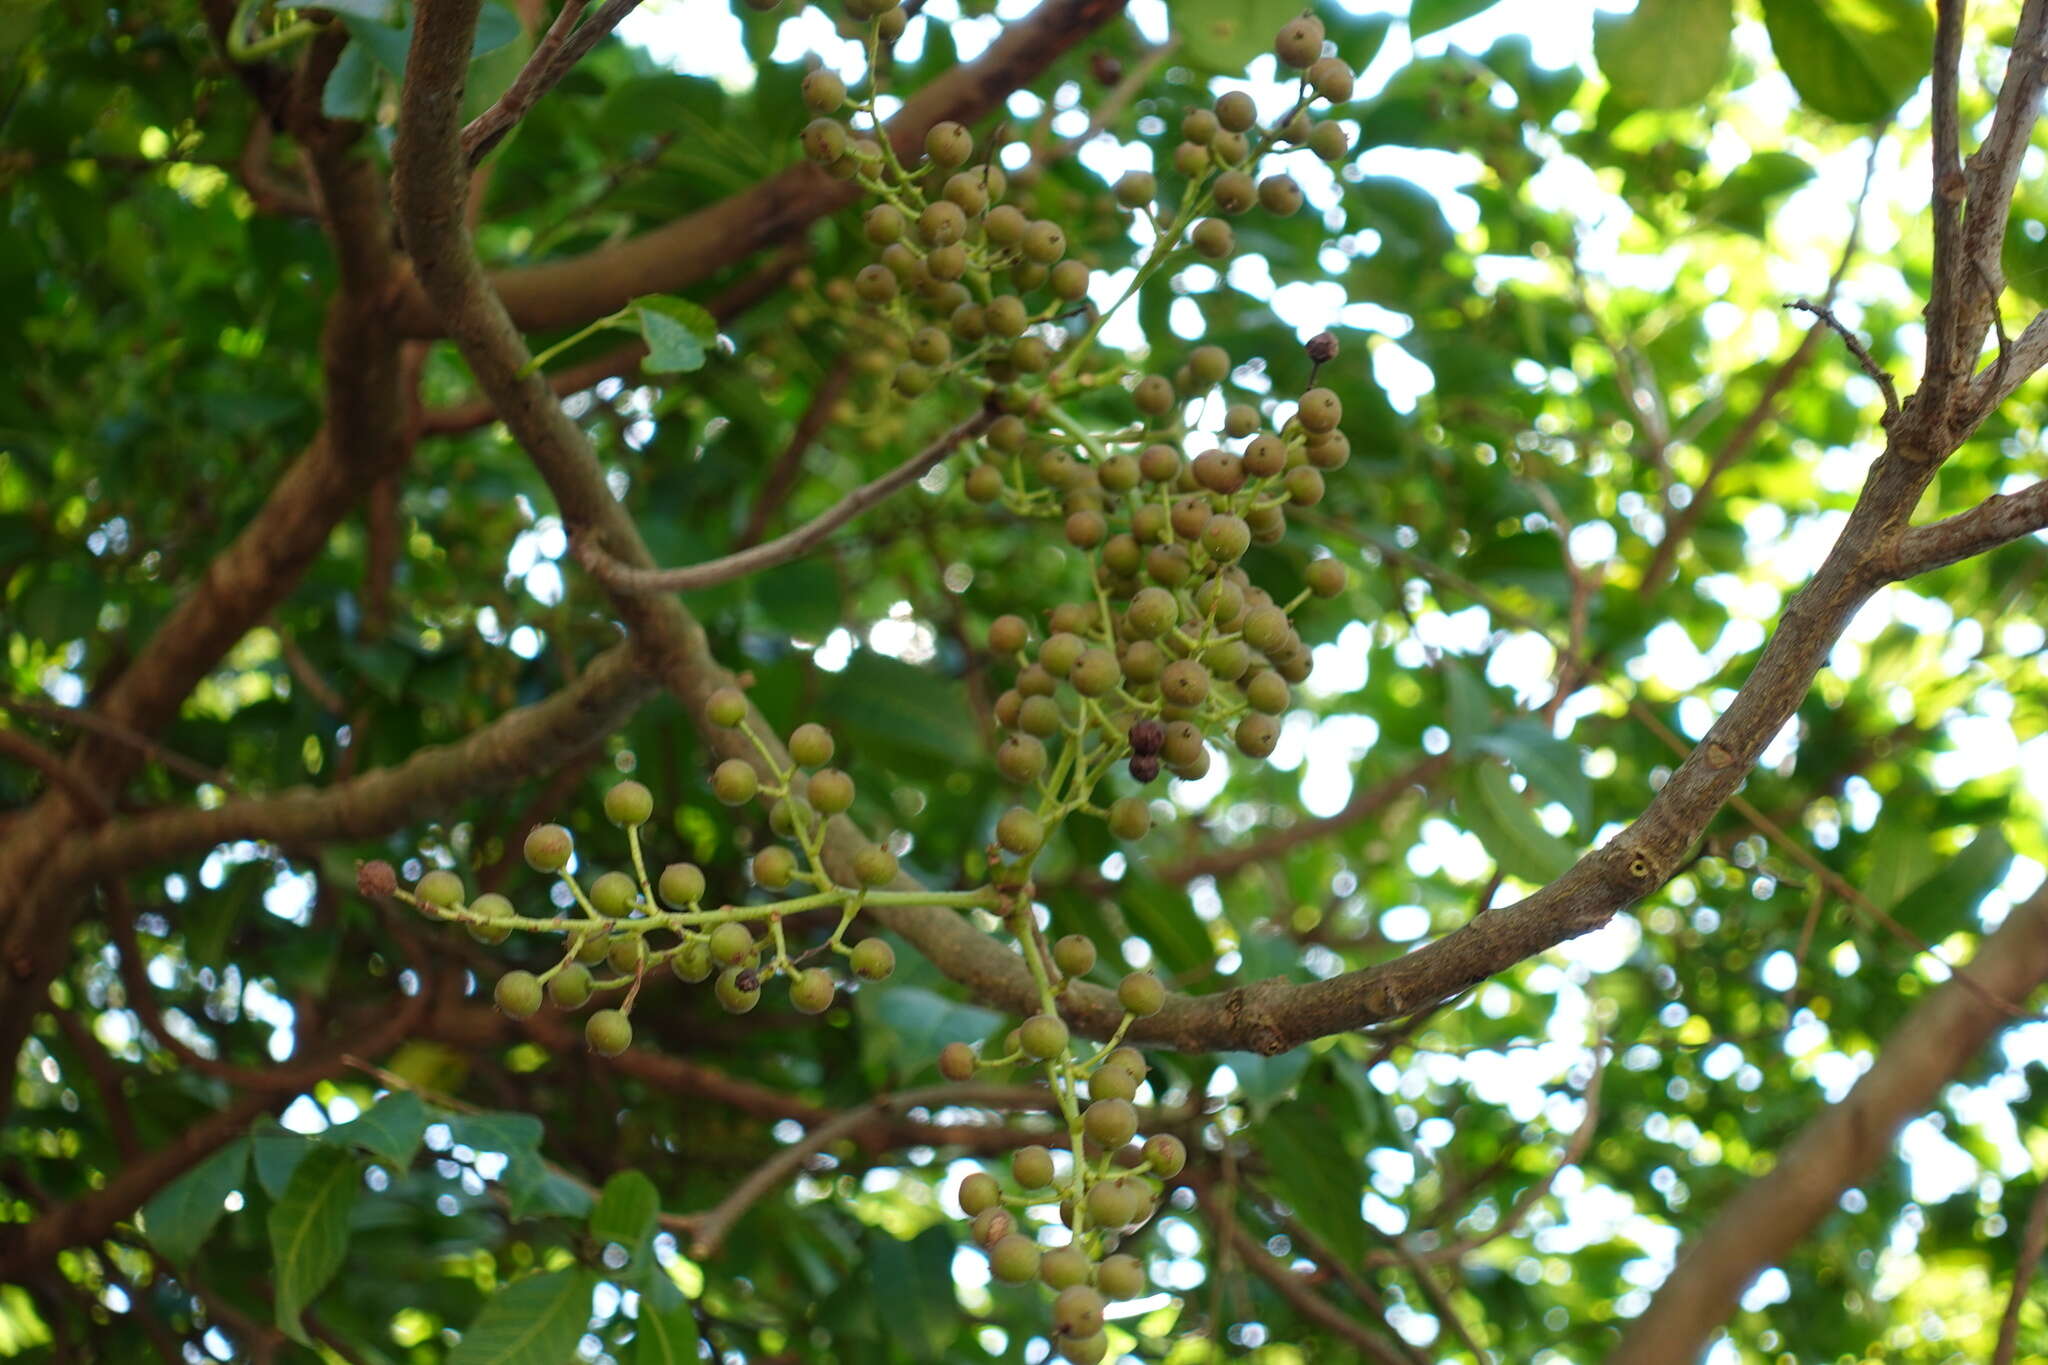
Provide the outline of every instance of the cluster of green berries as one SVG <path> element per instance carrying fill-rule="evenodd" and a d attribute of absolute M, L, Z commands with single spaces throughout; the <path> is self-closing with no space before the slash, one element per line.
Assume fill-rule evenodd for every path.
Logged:
<path fill-rule="evenodd" d="M 705 873 L 692 862 L 670 862 L 650 881 L 640 847 L 640 830 L 653 816 L 653 794 L 640 782 L 624 780 L 607 790 L 602 805 L 608 820 L 628 833 L 633 871 L 607 870 L 585 884 L 569 868 L 576 852 L 572 832 L 557 823 L 537 826 L 524 838 L 523 855 L 531 869 L 557 877 L 567 888 L 578 913 L 525 917 L 499 892 L 470 896 L 460 875 L 444 869 L 429 870 L 405 893 L 388 862 L 365 863 L 357 880 L 365 895 L 402 898 L 428 917 L 462 923 L 479 942 L 503 943 L 515 930 L 562 935 L 565 946 L 561 959 L 544 971 L 507 970 L 493 988 L 497 1007 L 513 1018 L 531 1017 L 547 1002 L 567 1012 L 580 1009 L 600 993 L 625 988 L 620 1004 L 597 1010 L 585 1021 L 586 1044 L 598 1055 L 617 1056 L 632 1044 L 631 1010 L 648 972 L 664 966 L 685 983 L 714 979 L 714 996 L 727 1012 L 746 1013 L 758 1006 L 766 980 L 786 976 L 791 1006 L 805 1014 L 823 1014 L 836 1000 L 840 984 L 828 969 L 803 963 L 823 951 L 843 954 L 852 976 L 871 983 L 887 979 L 895 969 L 895 951 L 880 937 L 844 944 L 864 889 L 837 886 L 822 872 L 820 815 L 840 812 L 852 804 L 852 779 L 823 765 L 832 755 L 832 738 L 820 727 L 806 724 L 790 736 L 790 750 L 816 767 L 801 792 L 794 789 L 797 774 L 785 771 L 764 787 L 752 765 L 727 763 L 714 776 L 714 788 L 732 805 L 762 794 L 772 797 L 771 826 L 797 841 L 810 860 L 811 895 L 767 905 L 707 907 Z M 827 942 L 792 957 L 783 937 L 782 915 L 790 910 L 836 907 L 845 910 L 838 929 Z M 778 844 L 756 853 L 751 870 L 758 886 L 780 891 L 798 878 L 797 854 Z M 885 884 L 896 876 L 895 858 L 873 846 L 855 860 L 865 887 Z M 745 697 L 731 690 L 713 697 L 712 710 L 731 726 L 745 723 Z M 769 934 L 756 935 L 758 922 L 766 922 Z"/>
<path fill-rule="evenodd" d="M 1097 1362 L 1106 1354 L 1102 1315 L 1107 1301 L 1137 1298 L 1147 1291 L 1143 1262 L 1120 1248 L 1154 1216 L 1168 1182 L 1182 1171 L 1188 1154 L 1181 1138 L 1162 1132 L 1139 1141 L 1140 1113 L 1134 1103 L 1149 1066 L 1137 1048 L 1112 1045 L 1086 1057 L 1074 1057 L 1069 1031 L 1058 1015 L 1048 1012 L 1025 1019 L 1007 1038 L 1005 1056 L 983 1060 L 969 1044 L 954 1042 L 941 1051 L 938 1068 L 949 1080 L 966 1081 L 979 1069 L 1033 1061 L 1045 1067 L 1069 1124 L 1065 1160 L 1039 1144 L 1019 1148 L 1009 1163 L 1009 1183 L 990 1170 L 973 1173 L 962 1182 L 957 1196 L 974 1241 L 988 1255 L 992 1276 L 1011 1285 L 1039 1281 L 1051 1292 L 1051 1333 L 1056 1349 L 1070 1362 Z M 1156 977 L 1142 972 L 1125 976 L 1117 993 L 1131 1019 L 1158 1012 L 1166 992 Z M 1051 957 L 1060 974 L 1076 978 L 1095 968 L 1096 948 L 1084 935 L 1067 935 L 1053 944 Z M 1023 1222 L 1028 1210 L 1056 1206 L 1067 1235 L 1063 1244 L 1047 1247 Z"/>

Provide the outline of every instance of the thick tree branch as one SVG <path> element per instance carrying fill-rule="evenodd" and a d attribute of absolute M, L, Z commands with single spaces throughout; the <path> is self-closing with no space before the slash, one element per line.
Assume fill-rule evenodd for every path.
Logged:
<path fill-rule="evenodd" d="M 2048 527 L 2048 480 L 2040 481 L 2014 494 L 1994 494 L 1971 509 L 1939 521 L 1909 529 L 1900 538 L 1888 569 L 1894 579 L 1902 580 L 1977 556 Z"/>
<path fill-rule="evenodd" d="M 963 443 L 984 432 L 1000 413 L 991 403 L 954 426 L 891 471 L 847 493 L 839 502 L 808 522 L 779 537 L 700 564 L 663 569 L 630 567 L 610 557 L 592 537 L 578 537 L 572 547 L 580 564 L 615 594 L 645 594 L 698 590 L 758 573 L 800 558 L 828 538 L 837 529 L 923 475 Z"/>
<path fill-rule="evenodd" d="M 1894 1031 L 1874 1065 L 1838 1104 L 1828 1106 L 1784 1148 L 1773 1170 L 1730 1201 L 1684 1254 L 1646 1312 L 1632 1323 L 1607 1365 L 1669 1365 L 1698 1358 L 1715 1329 L 1732 1313 L 1743 1290 L 1764 1267 L 1778 1262 L 1834 1208 L 1843 1190 L 1865 1179 L 1889 1156 L 1894 1135 L 1910 1118 L 1925 1111 L 1940 1091 L 2012 1019 L 1954 979 L 1932 992 Z M 2012 909 L 1998 929 L 1983 939 L 1969 968 L 1983 987 L 2006 999 L 2023 1000 L 2048 977 L 2048 888 Z"/>
<path fill-rule="evenodd" d="M 616 647 L 591 662 L 574 683 L 542 701 L 513 711 L 457 742 L 421 749 L 405 762 L 322 788 L 300 787 L 266 797 L 230 801 L 211 809 L 158 811 L 121 820 L 67 841 L 52 857 L 47 849 L 44 885 L 66 887 L 86 878 L 107 877 L 240 839 L 304 845 L 377 836 L 489 790 L 505 787 L 566 759 L 621 726 L 655 685 L 635 668 L 627 647 Z"/>
<path fill-rule="evenodd" d="M 514 322 L 524 330 L 580 326 L 648 293 L 684 291 L 767 246 L 788 241 L 814 222 L 854 203 L 859 191 L 808 164 L 799 164 L 731 197 L 640 236 L 575 258 L 503 273 L 493 280 Z M 1027 18 L 1011 24 L 977 61 L 956 66 L 911 95 L 888 126 L 899 152 L 912 154 L 933 124 L 947 119 L 973 124 L 1092 32 L 1122 12 L 1126 0 L 1048 0 Z M 442 336 L 444 321 L 423 280 L 396 293 L 394 324 L 407 336 Z"/>

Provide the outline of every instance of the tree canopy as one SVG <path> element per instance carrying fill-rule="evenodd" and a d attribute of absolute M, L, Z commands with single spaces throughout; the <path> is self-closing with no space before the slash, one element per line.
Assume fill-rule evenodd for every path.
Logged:
<path fill-rule="evenodd" d="M 2039 177 L 2048 8 L 1897 0 L 1413 0 L 1409 6 L 1260 0 L 647 0 L 376 0 L 106 7 L 42 0 L 0 13 L 0 168 L 10 231 L 0 268 L 0 1045 L 0 1355 L 34 1361 L 651 1362 L 1979 1362 L 2048 1358 L 2037 1269 L 2048 1235 L 2044 707 L 2042 368 L 2048 356 L 2048 198 Z"/>

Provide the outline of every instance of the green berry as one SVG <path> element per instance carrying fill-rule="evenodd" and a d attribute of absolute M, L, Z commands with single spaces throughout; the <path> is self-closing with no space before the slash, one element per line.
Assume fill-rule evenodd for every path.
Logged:
<path fill-rule="evenodd" d="M 613 871 L 603 874 L 589 887 L 588 898 L 593 908 L 608 918 L 625 917 L 633 907 L 638 895 L 638 888 L 632 877 L 622 872 Z"/>
<path fill-rule="evenodd" d="M 1322 57 L 1311 63 L 1306 72 L 1306 76 L 1317 95 L 1334 104 L 1346 102 L 1353 97 L 1355 74 L 1347 63 L 1336 57 Z"/>
<path fill-rule="evenodd" d="M 413 894 L 425 906 L 451 908 L 463 903 L 465 890 L 462 880 L 456 873 L 445 870 L 433 870 L 422 876 L 413 888 Z"/>
<path fill-rule="evenodd" d="M 1080 934 L 1069 934 L 1056 941 L 1053 946 L 1054 961 L 1063 974 L 1073 977 L 1085 976 L 1097 962 L 1097 950 L 1090 939 Z"/>
<path fill-rule="evenodd" d="M 1140 1082 L 1129 1071 L 1123 1068 L 1109 1066 L 1105 1064 L 1097 1069 L 1090 1079 L 1090 1097 L 1096 1101 L 1115 1100 L 1129 1101 L 1135 1097 Z"/>
<path fill-rule="evenodd" d="M 533 973 L 521 970 L 505 972 L 498 980 L 494 989 L 494 999 L 499 1009 L 511 1018 L 521 1019 L 528 1018 L 539 1010 L 542 1000 L 542 988 L 538 979 Z"/>
<path fill-rule="evenodd" d="M 1242 458 L 1219 449 L 1205 452 L 1197 457 L 1193 464 L 1193 471 L 1197 484 L 1211 492 L 1226 495 L 1234 494 L 1244 486 L 1247 475 Z"/>
<path fill-rule="evenodd" d="M 1233 91 L 1219 97 L 1214 106 L 1216 120 L 1224 130 L 1236 133 L 1244 133 L 1251 129 L 1256 121 L 1256 107 L 1250 96 L 1241 91 Z"/>
<path fill-rule="evenodd" d="M 1105 1258 L 1096 1271 L 1096 1286 L 1108 1299 L 1129 1300 L 1143 1295 L 1147 1286 L 1145 1273 L 1141 1262 L 1135 1257 L 1128 1254 L 1115 1254 Z"/>
<path fill-rule="evenodd" d="M 1014 615 L 1003 615 L 992 622 L 988 634 L 988 645 L 992 652 L 1005 655 L 1013 654 L 1022 649 L 1029 640 L 1029 627 L 1022 618 Z"/>
<path fill-rule="evenodd" d="M 1006 1238 L 1016 1233 L 1017 1226 L 1015 1218 L 1007 1209 L 1000 1207 L 989 1207 L 974 1215 L 970 1227 L 970 1234 L 975 1243 L 986 1249 L 991 1248 Z"/>
<path fill-rule="evenodd" d="M 560 968 L 547 984 L 547 996 L 557 1006 L 565 1010 L 576 1010 L 589 1000 L 592 990 L 592 975 L 584 964 L 572 962 Z"/>
<path fill-rule="evenodd" d="M 728 1013 L 738 1014 L 750 1012 L 759 1002 L 761 993 L 756 975 L 751 969 L 736 966 L 728 968 L 720 974 L 714 988 L 714 993 L 720 1004 Z"/>
<path fill-rule="evenodd" d="M 721 803 L 730 806 L 741 806 L 753 799 L 759 788 L 758 774 L 752 765 L 741 759 L 734 758 L 722 761 L 713 774 L 712 786 L 714 794 Z"/>
<path fill-rule="evenodd" d="M 1162 416 L 1173 408 L 1175 401 L 1173 385 L 1163 375 L 1146 375 L 1140 380 L 1133 391 L 1133 400 L 1139 411 L 1150 416 Z"/>
<path fill-rule="evenodd" d="M 842 813 L 852 806 L 855 795 L 855 785 L 850 776 L 838 769 L 824 768 L 813 774 L 806 785 L 809 802 L 823 815 L 830 816 Z"/>
<path fill-rule="evenodd" d="M 684 909 L 699 902 L 707 889 L 703 872 L 696 865 L 686 862 L 668 864 L 660 875 L 656 889 L 661 900 L 672 909 Z"/>
<path fill-rule="evenodd" d="M 1250 545 L 1251 535 L 1249 527 L 1242 518 L 1232 515 L 1215 516 L 1203 529 L 1200 542 L 1213 561 L 1220 563 L 1233 563 L 1242 557 Z"/>
<path fill-rule="evenodd" d="M 855 945 L 850 956 L 850 965 L 855 975 L 866 981 L 876 982 L 884 980 L 893 973 L 895 966 L 895 955 L 890 943 L 878 938 L 868 938 Z"/>
<path fill-rule="evenodd" d="M 1209 689 L 1209 674 L 1201 664 L 1193 660 L 1177 660 L 1167 666 L 1161 676 L 1159 684 L 1161 695 L 1172 705 L 1184 707 L 1196 707 L 1207 697 Z"/>
<path fill-rule="evenodd" d="M 1179 1174 L 1186 1164 L 1186 1149 L 1181 1139 L 1169 1134 L 1159 1134 L 1148 1139 L 1143 1149 L 1146 1162 L 1154 1172 L 1163 1177 L 1170 1178 Z"/>
<path fill-rule="evenodd" d="M 1305 431 L 1318 434 L 1330 432 L 1341 423 L 1343 410 L 1341 401 L 1334 391 L 1318 386 L 1305 392 L 1299 401 L 1297 417 Z"/>
<path fill-rule="evenodd" d="M 792 758 L 801 766 L 813 768 L 821 767 L 832 759 L 836 747 L 830 732 L 818 724 L 807 723 L 798 727 L 791 735 L 788 748 Z"/>
<path fill-rule="evenodd" d="M 569 831 L 556 823 L 534 827 L 526 837 L 523 850 L 526 862 L 536 871 L 551 873 L 561 871 L 568 863 L 573 851 L 573 841 Z"/>
<path fill-rule="evenodd" d="M 587 1044 L 591 1052 L 604 1057 L 615 1057 L 625 1052 L 631 1045 L 632 1030 L 628 1017 L 619 1009 L 606 1009 L 594 1013 L 586 1023 L 585 1034 Z"/>
<path fill-rule="evenodd" d="M 588 965 L 592 965 L 606 959 L 609 952 L 610 936 L 607 930 L 577 936 L 574 942 L 574 954 L 576 962 Z"/>
<path fill-rule="evenodd" d="M 1242 630 L 1242 635 L 1246 643 L 1270 655 L 1284 645 L 1290 636 L 1292 628 L 1285 612 L 1279 606 L 1268 603 L 1252 608 L 1247 614 Z"/>
<path fill-rule="evenodd" d="M 1136 1132 L 1137 1122 L 1136 1111 L 1129 1101 L 1122 1099 L 1098 1099 L 1091 1103 L 1083 1115 L 1083 1126 L 1088 1136 L 1104 1149 L 1114 1150 L 1129 1142 Z"/>
<path fill-rule="evenodd" d="M 709 977 L 713 968 L 712 958 L 707 942 L 702 939 L 693 939 L 680 946 L 669 960 L 672 972 L 680 979 L 688 983 L 700 983 Z"/>
<path fill-rule="evenodd" d="M 748 960 L 755 950 L 755 940 L 752 930 L 745 924 L 735 921 L 728 921 L 717 926 L 711 931 L 708 942 L 708 951 L 712 960 L 721 966 L 737 966 Z"/>
<path fill-rule="evenodd" d="M 977 1059 L 973 1048 L 963 1042 L 956 1041 L 945 1045 L 938 1055 L 937 1064 L 939 1072 L 946 1080 L 958 1083 L 971 1079 L 977 1068 Z"/>
<path fill-rule="evenodd" d="M 1303 203 L 1303 195 L 1297 182 L 1291 177 L 1283 174 L 1269 177 L 1259 183 L 1258 200 L 1267 211 L 1278 216 L 1290 216 L 1299 211 Z"/>
<path fill-rule="evenodd" d="M 1000 205 L 987 211 L 983 225 L 983 232 L 989 242 L 997 247 L 1011 247 L 1019 244 L 1029 226 L 1029 221 L 1022 211 L 1011 205 Z"/>
<path fill-rule="evenodd" d="M 1072 1244 L 1045 1252 L 1042 1257 L 1039 1273 L 1040 1278 L 1048 1287 L 1062 1291 L 1072 1286 L 1085 1284 L 1092 1274 L 1093 1266 L 1086 1253 Z"/>
<path fill-rule="evenodd" d="M 974 1172 L 963 1180 L 958 1192 L 959 1203 L 964 1213 L 971 1217 L 1000 1205 L 1002 1196 L 1000 1184 L 991 1176 L 984 1172 Z"/>
<path fill-rule="evenodd" d="M 1020 1027 L 1020 1042 L 1027 1055 L 1043 1060 L 1059 1055 L 1065 1051 L 1069 1040 L 1069 1031 L 1063 1020 L 1051 1014 L 1039 1014 L 1027 1019 Z"/>
<path fill-rule="evenodd" d="M 1246 699 L 1255 711 L 1268 715 L 1278 715 L 1286 711 L 1291 701 L 1291 691 L 1285 679 L 1269 668 L 1254 675 L 1242 685 Z"/>
<path fill-rule="evenodd" d="M 1276 37 L 1274 47 L 1275 53 L 1285 65 L 1300 70 L 1306 69 L 1321 57 L 1325 31 L 1322 22 L 1312 15 L 1305 14 L 1283 25 Z"/>
<path fill-rule="evenodd" d="M 1090 1188 L 1085 1201 L 1090 1221 L 1101 1227 L 1112 1229 L 1125 1227 L 1134 1221 L 1138 1213 L 1139 1201 L 1136 1192 L 1128 1186 L 1116 1181 L 1100 1181 Z"/>
<path fill-rule="evenodd" d="M 1142 1017 L 1157 1013 L 1165 1004 L 1165 989 L 1156 976 L 1148 972 L 1133 972 L 1125 977 L 1118 987 L 1118 999 L 1125 1010 L 1131 1014 Z M 1103 1145 L 1119 1145 L 1107 1143 Z"/>
<path fill-rule="evenodd" d="M 967 129 L 957 122 L 947 120 L 934 125 L 926 135 L 926 151 L 931 160 L 943 167 L 951 168 L 963 165 L 973 154 L 973 138 Z"/>
<path fill-rule="evenodd" d="M 1018 729 L 1041 740 L 1059 732 L 1063 723 L 1063 717 L 1057 702 L 1049 696 L 1020 697 L 1016 721 Z"/>
<path fill-rule="evenodd" d="M 1114 186 L 1114 193 L 1118 203 L 1128 209 L 1139 209 L 1153 202 L 1157 194 L 1157 179 L 1150 172 L 1132 171 L 1121 176 Z"/>
<path fill-rule="evenodd" d="M 1012 1232 L 998 1240 L 989 1252 L 991 1274 L 996 1278 L 1010 1284 L 1026 1283 L 1037 1276 L 1040 1268 L 1041 1254 L 1036 1244 L 1028 1237 Z"/>
<path fill-rule="evenodd" d="M 1208 218 L 1201 221 L 1191 233 L 1190 239 L 1198 253 L 1212 260 L 1220 260 L 1229 256 L 1234 249 L 1234 235 L 1228 223 L 1219 218 Z"/>
<path fill-rule="evenodd" d="M 1027 1190 L 1043 1189 L 1051 1185 L 1055 1177 L 1055 1164 L 1051 1154 L 1045 1146 L 1035 1144 L 1018 1149 L 1012 1156 L 1012 1174 L 1018 1185 Z"/>
<path fill-rule="evenodd" d="M 1106 1333 L 1098 1332 L 1087 1336 L 1062 1338 L 1059 1344 L 1060 1357 L 1069 1365 L 1098 1365 L 1106 1356 L 1108 1345 Z"/>
<path fill-rule="evenodd" d="M 1342 592 L 1346 585 L 1347 573 L 1342 563 L 1334 558 L 1326 557 L 1312 561 L 1307 567 L 1304 574 L 1307 584 L 1316 596 L 1326 598 L 1335 596 Z"/>
<path fill-rule="evenodd" d="M 1240 752 L 1253 759 L 1263 759 L 1270 756 L 1276 747 L 1279 736 L 1279 723 L 1272 715 L 1254 713 L 1243 716 L 1235 731 L 1235 741 Z"/>
<path fill-rule="evenodd" d="M 771 890 L 782 890 L 797 874 L 797 856 L 779 843 L 771 843 L 754 856 L 754 882 Z"/>
<path fill-rule="evenodd" d="M 1126 623 L 1131 632 L 1145 639 L 1155 639 L 1173 627 L 1179 617 L 1179 603 L 1172 593 L 1160 587 L 1149 587 L 1140 590 L 1133 598 L 1126 612 Z"/>
<path fill-rule="evenodd" d="M 1020 244 L 1020 249 L 1029 261 L 1049 266 L 1060 259 L 1066 252 L 1066 235 L 1057 223 L 1039 219 L 1028 227 Z"/>
<path fill-rule="evenodd" d="M 843 82 L 836 74 L 820 68 L 807 74 L 802 83 L 801 92 L 805 104 L 817 115 L 828 115 L 834 113 L 844 104 L 847 92 Z"/>
<path fill-rule="evenodd" d="M 801 1013 L 813 1015 L 824 1013 L 833 1003 L 837 988 L 834 978 L 824 968 L 814 968 L 800 970 L 791 981 L 790 997 L 793 1007 Z"/>
<path fill-rule="evenodd" d="M 1060 1291 L 1053 1305 L 1053 1322 L 1055 1331 L 1062 1336 L 1084 1338 L 1100 1333 L 1103 1325 L 1104 1302 L 1100 1293 L 1089 1285 L 1077 1284 Z"/>
<path fill-rule="evenodd" d="M 857 851 L 852 860 L 853 872 L 863 885 L 871 887 L 883 887 L 895 880 L 899 871 L 898 859 L 884 847 L 870 843 Z"/>
<path fill-rule="evenodd" d="M 1189 369 L 1192 376 L 1206 388 L 1223 382 L 1229 375 L 1231 366 L 1229 354 L 1221 346 L 1206 345 L 1195 348 L 1189 357 Z"/>
<path fill-rule="evenodd" d="M 801 132 L 800 141 L 806 156 L 816 164 L 825 165 L 839 160 L 848 150 L 848 137 L 845 127 L 834 119 L 819 117 L 811 121 Z"/>
<path fill-rule="evenodd" d="M 995 759 L 997 769 L 1008 780 L 1021 784 L 1031 782 L 1043 773 L 1047 763 L 1046 747 L 1041 740 L 1029 734 L 1011 734 L 998 748 Z"/>
<path fill-rule="evenodd" d="M 1112 691 L 1123 678 L 1115 653 L 1097 645 L 1084 651 L 1068 675 L 1068 681 L 1084 697 L 1101 697 Z"/>
<path fill-rule="evenodd" d="M 1121 840 L 1132 841 L 1144 838 L 1151 828 L 1150 808 L 1146 802 L 1136 797 L 1122 797 L 1113 802 L 1109 809 L 1107 822 L 1112 833 Z"/>
<path fill-rule="evenodd" d="M 1316 155 L 1326 162 L 1334 163 L 1343 159 L 1349 152 L 1348 136 L 1341 124 L 1326 121 L 1318 124 L 1311 130 L 1307 144 Z"/>
<path fill-rule="evenodd" d="M 1245 212 L 1258 200 L 1258 190 L 1251 176 L 1243 170 L 1231 170 L 1217 177 L 1212 187 L 1212 195 L 1217 208 L 1226 214 L 1235 215 Z"/>
<path fill-rule="evenodd" d="M 735 687 L 722 687 L 713 692 L 707 703 L 706 714 L 713 724 L 723 727 L 736 727 L 747 717 L 748 705 L 744 694 Z"/>
<path fill-rule="evenodd" d="M 1021 807 L 1014 807 L 1004 813 L 997 823 L 996 831 L 997 841 L 1005 850 L 1020 857 L 1034 854 L 1043 846 L 1045 835 L 1043 823 L 1033 812 Z"/>
<path fill-rule="evenodd" d="M 605 793 L 603 807 L 606 817 L 615 825 L 623 828 L 640 826 L 652 816 L 653 799 L 648 787 L 636 781 L 628 780 L 616 784 Z"/>

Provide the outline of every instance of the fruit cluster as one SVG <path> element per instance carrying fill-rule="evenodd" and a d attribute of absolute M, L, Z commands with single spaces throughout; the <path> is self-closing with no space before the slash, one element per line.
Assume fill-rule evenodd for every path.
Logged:
<path fill-rule="evenodd" d="M 785 894 L 758 904 L 707 906 L 705 873 L 692 862 L 671 862 L 650 880 L 640 833 L 653 814 L 653 795 L 641 782 L 622 780 L 605 792 L 605 817 L 626 833 L 632 871 L 605 870 L 585 884 L 571 867 L 576 851 L 570 831 L 553 823 L 530 830 L 522 850 L 530 868 L 558 877 L 577 913 L 522 916 L 507 897 L 493 891 L 470 898 L 456 872 L 431 869 L 406 891 L 387 862 L 366 863 L 357 880 L 364 894 L 397 898 L 430 917 L 462 924 L 482 943 L 502 943 L 515 931 L 562 935 L 565 947 L 559 961 L 543 971 L 507 970 L 493 991 L 499 1008 L 516 1019 L 534 1015 L 545 999 L 565 1010 L 578 1010 L 597 994 L 624 989 L 620 1004 L 595 1011 L 586 1022 L 586 1040 L 593 1053 L 616 1057 L 632 1044 L 630 1015 L 648 972 L 663 966 L 689 984 L 713 978 L 715 998 L 730 1013 L 747 1013 L 758 1005 L 766 981 L 786 977 L 791 1006 L 805 1014 L 821 1014 L 833 1005 L 840 983 L 826 967 L 804 964 L 821 955 L 843 956 L 850 974 L 867 983 L 885 980 L 895 968 L 894 950 L 880 937 L 846 939 L 864 905 L 908 903 L 993 908 L 1000 900 L 994 887 L 960 893 L 884 891 L 897 874 L 897 859 L 882 845 L 866 845 L 851 860 L 857 885 L 837 883 L 824 864 L 824 821 L 850 808 L 856 792 L 851 777 L 829 765 L 835 748 L 831 733 L 814 723 L 797 727 L 786 744 L 794 766 L 782 763 L 750 723 L 745 695 L 730 687 L 712 695 L 708 711 L 714 723 L 743 732 L 761 757 L 761 765 L 729 759 L 713 773 L 713 791 L 728 806 L 767 801 L 770 828 L 783 839 L 754 853 L 751 879 L 762 891 Z M 788 916 L 837 909 L 838 926 L 823 942 L 793 953 L 784 926 Z"/>

